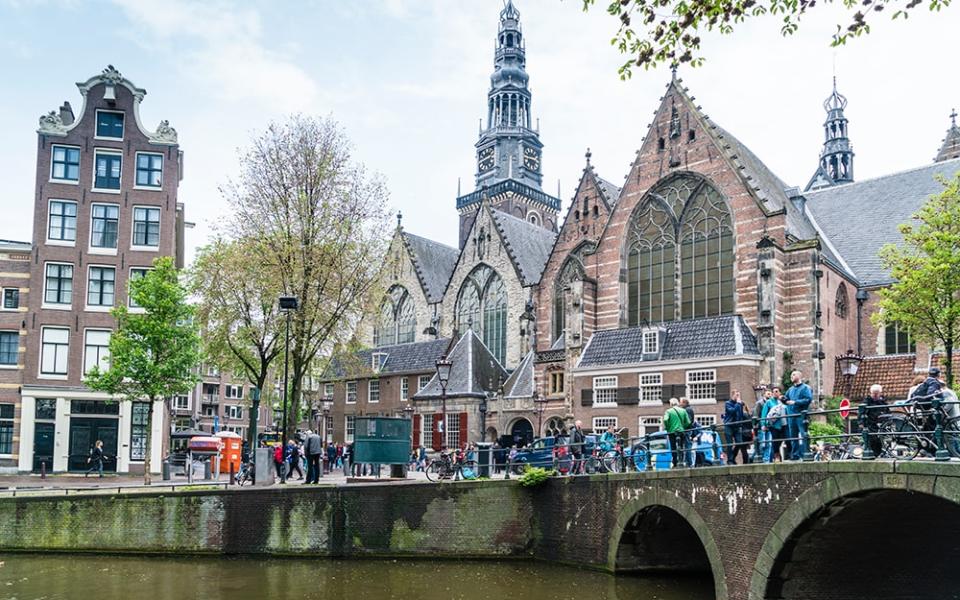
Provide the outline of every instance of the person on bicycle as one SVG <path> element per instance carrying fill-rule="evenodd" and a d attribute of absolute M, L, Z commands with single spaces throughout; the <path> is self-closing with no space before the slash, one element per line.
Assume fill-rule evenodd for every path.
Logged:
<path fill-rule="evenodd" d="M 930 367 L 926 379 L 914 389 L 909 398 L 916 401 L 918 407 L 924 410 L 928 410 L 932 401 L 933 397 L 939 394 L 944 386 L 940 381 L 941 373 L 939 367 Z"/>
<path fill-rule="evenodd" d="M 599 443 L 601 452 L 606 452 L 612 450 L 616 444 L 617 440 L 617 436 L 613 425 L 610 425 L 601 436 Z"/>
<path fill-rule="evenodd" d="M 869 395 L 865 398 L 863 402 L 867 407 L 865 422 L 864 424 L 868 432 L 876 433 L 879 429 L 880 415 L 887 414 L 890 412 L 885 399 L 882 395 L 882 386 L 878 384 L 874 384 L 870 386 Z M 879 436 L 868 436 L 869 444 L 875 456 L 880 456 L 882 449 L 882 441 Z"/>

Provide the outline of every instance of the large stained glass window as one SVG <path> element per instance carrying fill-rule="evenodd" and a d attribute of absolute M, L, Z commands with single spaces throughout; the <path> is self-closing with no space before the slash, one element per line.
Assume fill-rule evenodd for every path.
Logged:
<path fill-rule="evenodd" d="M 401 286 L 393 286 L 382 303 L 378 320 L 374 328 L 374 346 L 385 346 L 389 345 L 411 343 L 415 341 L 416 325 L 415 303 L 406 289 Z"/>
<path fill-rule="evenodd" d="M 578 256 L 570 255 L 561 268 L 560 273 L 555 282 L 553 303 L 553 331 L 552 342 L 562 337 L 567 326 L 567 311 L 566 294 L 571 284 L 576 281 L 583 281 L 585 277 L 583 266 Z"/>
<path fill-rule="evenodd" d="M 506 354 L 506 331 L 507 297 L 505 286 L 499 275 L 490 266 L 480 265 L 470 273 L 461 286 L 455 310 L 457 329 L 462 332 L 471 327 L 481 338 L 494 357 L 502 364 Z"/>
<path fill-rule="evenodd" d="M 631 218 L 625 264 L 627 271 L 626 315 L 629 326 L 734 313 L 733 232 L 731 215 L 722 196 L 704 179 L 690 175 L 679 175 L 658 185 L 645 196 Z"/>

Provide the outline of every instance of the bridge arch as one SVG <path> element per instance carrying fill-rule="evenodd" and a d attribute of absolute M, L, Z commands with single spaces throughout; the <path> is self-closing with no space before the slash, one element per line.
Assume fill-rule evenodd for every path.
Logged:
<path fill-rule="evenodd" d="M 647 527 L 654 527 L 667 532 L 676 550 L 691 552 L 693 560 L 684 565 L 664 565 L 665 568 L 709 572 L 713 579 L 716 600 L 727 600 L 726 578 L 720 552 L 707 524 L 690 503 L 674 494 L 660 491 L 656 488 L 639 493 L 630 499 L 620 510 L 610 536 L 607 555 L 607 568 L 612 572 L 618 571 L 618 558 L 622 559 L 622 540 L 625 535 L 642 535 Z M 657 558 L 662 560 L 663 552 L 658 550 Z M 658 541 L 667 537 L 658 535 Z"/>
<path fill-rule="evenodd" d="M 758 556 L 751 580 L 749 598 L 755 600 L 829 597 L 834 600 L 869 598 L 944 597 L 944 585 L 955 586 L 955 557 L 960 545 L 960 479 L 927 475 L 898 475 L 886 476 L 849 473 L 828 478 L 800 495 L 778 519 L 767 535 Z"/>

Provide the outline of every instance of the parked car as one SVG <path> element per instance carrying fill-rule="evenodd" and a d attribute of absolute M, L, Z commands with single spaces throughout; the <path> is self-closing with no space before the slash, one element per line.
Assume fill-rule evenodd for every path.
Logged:
<path fill-rule="evenodd" d="M 536 439 L 530 444 L 518 450 L 511 465 L 513 472 L 519 474 L 523 472 L 527 465 L 549 469 L 556 467 L 562 474 L 569 471 L 573 460 L 567 438 L 560 438 L 560 445 L 555 437 L 545 437 Z M 598 436 L 591 434 L 585 436 L 584 449 L 583 453 L 584 459 L 589 460 L 598 441 Z"/>

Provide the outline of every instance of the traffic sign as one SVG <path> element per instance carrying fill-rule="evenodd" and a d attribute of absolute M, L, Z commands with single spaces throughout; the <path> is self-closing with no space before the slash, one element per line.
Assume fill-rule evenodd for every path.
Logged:
<path fill-rule="evenodd" d="M 849 417 L 850 411 L 850 402 L 848 398 L 843 398 L 839 404 L 840 414 L 841 418 L 846 419 Z"/>

